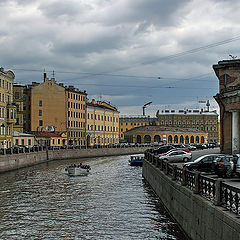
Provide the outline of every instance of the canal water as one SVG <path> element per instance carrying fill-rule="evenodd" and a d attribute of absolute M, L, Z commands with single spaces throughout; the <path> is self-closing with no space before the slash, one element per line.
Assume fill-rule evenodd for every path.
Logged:
<path fill-rule="evenodd" d="M 128 165 L 129 156 L 115 156 L 113 157 L 107 157 L 76 160 L 69 160 L 55 161 L 3 174 L 0 175 L 0 239 L 16 240 L 47 239 L 65 240 L 76 239 L 120 239 L 124 240 L 133 239 L 139 240 L 144 239 L 172 239 L 185 240 L 186 237 L 166 211 L 147 183 L 142 179 L 142 167 L 132 167 Z M 90 175 L 83 177 L 70 177 L 63 173 L 64 167 L 72 163 L 78 163 L 80 162 L 91 165 L 92 170 Z"/>

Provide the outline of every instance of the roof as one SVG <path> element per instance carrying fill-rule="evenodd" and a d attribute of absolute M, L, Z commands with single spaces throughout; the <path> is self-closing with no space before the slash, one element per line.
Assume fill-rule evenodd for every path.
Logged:
<path fill-rule="evenodd" d="M 109 110 L 118 112 L 117 108 L 113 107 L 114 106 L 108 107 L 104 105 L 100 105 L 96 103 L 96 104 L 91 103 L 87 103 L 87 107 L 94 107 L 104 109 L 108 109 Z"/>
<path fill-rule="evenodd" d="M 47 138 L 56 137 L 62 137 L 62 132 L 40 132 L 42 133 L 38 133 L 37 132 L 36 137 L 43 137 Z"/>
<path fill-rule="evenodd" d="M 120 117 L 119 120 L 121 122 L 145 122 L 156 121 L 159 119 L 151 117 L 142 116 L 140 117 Z"/>
<path fill-rule="evenodd" d="M 125 132 L 126 133 L 128 134 L 140 132 L 165 132 L 186 133 L 193 133 L 206 134 L 207 132 L 193 128 L 182 128 L 174 127 L 156 126 L 141 126 L 139 127 L 133 128 Z"/>
<path fill-rule="evenodd" d="M 177 110 L 179 111 L 171 110 L 167 110 L 163 111 L 163 109 L 160 113 L 160 111 L 157 113 L 159 116 L 164 115 L 184 115 L 184 116 L 188 115 L 192 116 L 190 115 L 207 115 L 218 116 L 218 113 L 215 111 L 208 111 L 192 110 Z"/>

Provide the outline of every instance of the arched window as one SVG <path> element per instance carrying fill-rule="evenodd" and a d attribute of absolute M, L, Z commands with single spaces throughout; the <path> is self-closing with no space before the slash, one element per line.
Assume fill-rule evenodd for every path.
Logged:
<path fill-rule="evenodd" d="M 149 135 L 145 135 L 144 138 L 144 143 L 151 143 L 151 136 Z"/>
<path fill-rule="evenodd" d="M 158 144 L 161 140 L 161 137 L 159 135 L 155 135 L 154 138 L 154 142 L 158 142 Z"/>
<path fill-rule="evenodd" d="M 199 143 L 199 136 L 196 136 L 196 143 Z"/>
<path fill-rule="evenodd" d="M 180 137 L 180 143 L 184 144 L 184 138 L 182 134 Z"/>
<path fill-rule="evenodd" d="M 176 134 L 174 137 L 174 143 L 178 143 L 178 136 Z"/>
<path fill-rule="evenodd" d="M 190 143 L 194 143 L 194 136 L 191 136 L 190 141 Z"/>
<path fill-rule="evenodd" d="M 172 143 L 173 137 L 172 139 L 172 135 L 169 135 L 168 138 L 168 143 Z"/>
<path fill-rule="evenodd" d="M 137 135 L 137 143 L 140 143 L 141 145 L 141 136 L 139 135 Z"/>
<path fill-rule="evenodd" d="M 204 143 L 205 141 L 204 136 L 201 136 L 201 143 Z"/>
<path fill-rule="evenodd" d="M 186 136 L 185 139 L 185 143 L 188 144 L 189 144 L 189 136 Z"/>

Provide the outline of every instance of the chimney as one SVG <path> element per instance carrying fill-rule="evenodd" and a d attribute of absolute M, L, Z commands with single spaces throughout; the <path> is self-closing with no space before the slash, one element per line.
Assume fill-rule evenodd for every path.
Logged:
<path fill-rule="evenodd" d="M 44 83 L 47 77 L 47 73 L 45 71 L 44 74 Z"/>

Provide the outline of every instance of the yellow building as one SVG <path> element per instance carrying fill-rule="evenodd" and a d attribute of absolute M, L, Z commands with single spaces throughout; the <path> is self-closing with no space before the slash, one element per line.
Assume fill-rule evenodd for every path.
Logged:
<path fill-rule="evenodd" d="M 109 103 L 104 102 L 100 101 L 95 102 L 95 100 L 92 100 L 92 103 L 88 102 L 87 105 L 87 144 L 92 146 L 96 144 L 103 145 L 115 144 L 119 143 L 119 113 L 116 107 L 114 107 Z"/>
<path fill-rule="evenodd" d="M 55 78 L 48 79 L 44 73 L 44 82 L 35 86 L 33 85 L 30 89 L 29 87 L 30 93 L 30 120 L 31 132 L 40 132 L 52 130 L 60 132 L 67 131 L 66 112 L 65 87 L 61 86 L 55 82 Z"/>
<path fill-rule="evenodd" d="M 208 141 L 208 133 L 205 132 L 197 129 L 185 128 L 168 127 L 154 126 L 144 126 L 140 127 L 137 127 L 132 129 L 125 132 L 125 138 L 128 142 L 133 143 L 151 143 L 156 142 L 173 143 L 177 144 L 184 143 L 182 144 L 199 143 L 207 143 Z"/>
<path fill-rule="evenodd" d="M 22 126 L 20 120 L 16 128 L 20 129 L 23 128 L 23 132 L 37 134 L 44 132 L 65 132 L 67 135 L 67 142 L 64 144 L 75 145 L 86 145 L 86 99 L 87 93 L 80 91 L 72 86 L 65 86 L 61 83 L 56 83 L 55 78 L 48 79 L 45 72 L 44 74 L 44 83 L 39 83 L 33 82 L 31 85 L 23 86 L 16 85 L 15 90 L 15 101 L 18 108 L 18 119 L 22 119 Z"/>
<path fill-rule="evenodd" d="M 0 67 L 0 148 L 7 148 L 13 146 L 13 125 L 15 124 L 16 120 L 16 107 L 13 103 L 13 82 L 15 77 L 14 73 L 10 70 L 8 71 L 4 71 L 4 69 Z"/>
<path fill-rule="evenodd" d="M 86 144 L 86 108 L 87 94 L 84 90 L 84 92 L 80 91 L 72 86 L 71 86 L 64 88 L 66 89 L 67 109 L 67 116 L 68 130 L 67 128 L 68 134 L 68 141 L 70 145 L 81 145 L 81 146 Z"/>
<path fill-rule="evenodd" d="M 158 124 L 161 126 L 171 127 L 186 128 L 195 128 L 197 129 L 208 133 L 208 141 L 211 142 L 219 142 L 218 120 L 218 115 L 216 111 L 203 111 L 203 109 L 201 110 L 181 110 L 177 111 L 173 110 L 165 110 L 159 111 L 157 112 Z"/>
<path fill-rule="evenodd" d="M 119 120 L 119 130 L 120 140 L 124 140 L 124 133 L 129 130 L 136 127 L 150 125 L 157 125 L 157 118 L 153 118 L 145 116 L 140 116 L 132 117 L 128 116 L 130 117 L 120 117 Z"/>

